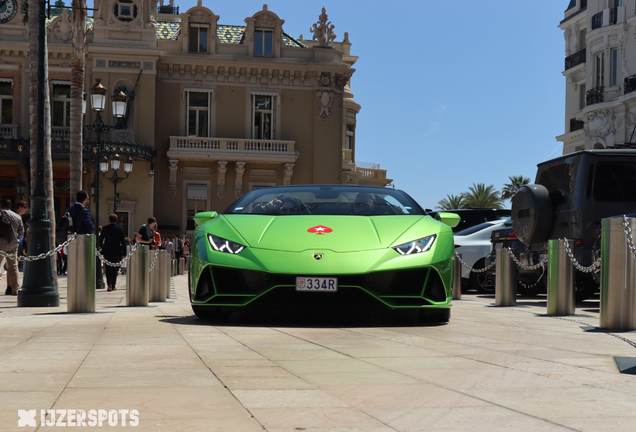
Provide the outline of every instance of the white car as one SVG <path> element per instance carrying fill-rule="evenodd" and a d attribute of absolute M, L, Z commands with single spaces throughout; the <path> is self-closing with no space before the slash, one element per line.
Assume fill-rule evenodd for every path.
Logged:
<path fill-rule="evenodd" d="M 493 231 L 501 228 L 506 220 L 498 220 L 496 221 L 490 221 L 465 229 L 454 234 L 455 252 L 462 255 L 462 260 L 467 266 L 462 265 L 462 285 L 476 290 L 482 293 L 492 293 L 494 281 L 485 273 L 476 273 L 471 271 L 470 268 L 479 269 L 484 267 L 485 258 L 490 252 L 492 247 L 490 239 Z"/>

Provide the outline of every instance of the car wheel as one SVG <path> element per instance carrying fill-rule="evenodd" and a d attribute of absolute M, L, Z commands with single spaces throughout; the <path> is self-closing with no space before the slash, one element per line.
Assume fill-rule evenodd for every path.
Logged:
<path fill-rule="evenodd" d="M 583 301 L 595 295 L 599 288 L 595 282 L 592 274 L 584 273 L 577 272 L 575 276 L 575 293 L 576 301 L 579 302 Z"/>
<path fill-rule="evenodd" d="M 471 288 L 482 294 L 493 294 L 495 291 L 495 280 L 485 272 L 481 273 L 473 272 L 471 270 L 470 277 L 470 284 Z M 477 269 L 476 270 L 484 268 L 485 260 L 481 259 L 473 265 L 473 269 Z"/>
<path fill-rule="evenodd" d="M 430 308 L 420 310 L 418 314 L 418 318 L 420 322 L 429 323 L 445 323 L 449 322 L 451 314 L 451 308 L 436 308 L 434 309 Z"/>
<path fill-rule="evenodd" d="M 552 203 L 549 192 L 543 185 L 523 185 L 512 199 L 512 224 L 514 232 L 518 239 L 524 243 L 538 243 L 546 241 L 550 233 L 552 226 Z"/>
<path fill-rule="evenodd" d="M 521 281 L 517 281 L 517 293 L 523 296 L 535 297 L 540 294 L 544 294 L 547 292 L 547 288 L 546 284 L 545 277 L 541 277 L 536 283 L 530 283 Z"/>
<path fill-rule="evenodd" d="M 208 321 L 215 320 L 223 320 L 227 319 L 231 316 L 232 312 L 224 309 L 220 307 L 192 305 L 193 311 L 198 318 Z"/>

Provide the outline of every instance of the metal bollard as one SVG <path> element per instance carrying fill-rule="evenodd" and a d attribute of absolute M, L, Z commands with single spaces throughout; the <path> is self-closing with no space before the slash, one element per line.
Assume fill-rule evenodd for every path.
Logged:
<path fill-rule="evenodd" d="M 181 257 L 178 261 L 178 274 L 180 275 L 184 275 L 185 273 L 185 258 Z"/>
<path fill-rule="evenodd" d="M 127 287 L 126 290 L 126 306 L 147 306 L 149 299 L 149 267 L 151 263 L 150 251 L 147 245 L 138 244 L 136 249 L 128 263 L 126 274 Z"/>
<path fill-rule="evenodd" d="M 96 306 L 95 298 L 96 284 L 95 266 L 96 260 L 95 244 L 96 240 L 94 235 L 78 235 L 68 246 L 69 259 L 67 260 L 68 264 L 67 295 L 67 313 L 78 313 L 95 312 Z"/>
<path fill-rule="evenodd" d="M 551 316 L 575 315 L 575 272 L 574 267 L 567 253 L 567 250 L 563 241 L 559 239 L 548 240 L 549 261 L 548 262 L 548 285 L 547 314 Z M 571 251 L 573 252 L 575 248 L 575 240 L 567 240 Z"/>
<path fill-rule="evenodd" d="M 636 259 L 630 254 L 624 230 L 624 218 L 620 217 L 602 219 L 601 272 L 600 319 L 600 328 L 616 331 L 629 331 L 636 330 Z M 628 218 L 631 227 L 636 227 L 636 218 Z"/>
<path fill-rule="evenodd" d="M 177 261 L 176 259 L 172 259 L 171 262 L 171 276 L 173 276 L 173 277 L 177 275 Z"/>
<path fill-rule="evenodd" d="M 500 249 L 496 251 L 496 270 L 495 303 L 496 307 L 516 306 L 516 291 L 515 268 L 515 264 L 507 249 Z"/>
<path fill-rule="evenodd" d="M 456 254 L 453 259 L 454 263 L 454 274 L 452 296 L 452 300 L 461 300 L 462 288 L 462 279 L 461 275 L 462 271 L 461 258 L 461 254 Z"/>
<path fill-rule="evenodd" d="M 151 274 L 150 297 L 150 302 L 166 302 L 165 278 L 167 274 L 166 269 L 168 267 L 169 257 L 167 251 L 163 250 L 159 250 L 158 252 L 156 264 Z"/>
<path fill-rule="evenodd" d="M 170 298 L 170 292 L 171 270 L 171 261 L 170 257 L 167 253 L 163 259 L 164 260 L 162 264 L 161 270 L 162 274 L 161 279 L 161 283 L 167 298 Z"/>

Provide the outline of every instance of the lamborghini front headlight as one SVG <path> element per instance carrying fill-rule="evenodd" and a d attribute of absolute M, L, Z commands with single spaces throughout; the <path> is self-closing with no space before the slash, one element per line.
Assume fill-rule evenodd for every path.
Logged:
<path fill-rule="evenodd" d="M 212 248 L 217 251 L 225 253 L 236 254 L 240 253 L 246 246 L 231 241 L 208 233 L 208 239 Z"/>
<path fill-rule="evenodd" d="M 399 254 L 404 255 L 409 255 L 416 254 L 428 251 L 432 246 L 436 238 L 436 235 L 432 235 L 397 246 L 393 247 Z"/>

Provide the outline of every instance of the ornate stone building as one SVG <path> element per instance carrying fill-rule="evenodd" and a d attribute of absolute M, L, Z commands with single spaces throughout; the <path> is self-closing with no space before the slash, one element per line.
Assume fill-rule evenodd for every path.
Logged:
<path fill-rule="evenodd" d="M 566 88 L 566 100 L 565 133 L 556 138 L 563 143 L 563 154 L 585 149 L 605 148 L 615 146 L 631 146 L 636 140 L 636 0 L 571 0 L 559 26 L 564 32 L 566 58 L 563 74 L 567 79 Z"/>
<path fill-rule="evenodd" d="M 237 198 L 251 189 L 276 185 L 314 183 L 354 183 L 387 186 L 391 181 L 384 170 L 358 168 L 355 163 L 356 145 L 356 117 L 361 107 L 354 100 L 349 87 L 357 57 L 352 56 L 347 32 L 339 43 L 324 8 L 315 23 L 308 23 L 312 39 L 294 38 L 283 30 L 284 20 L 265 6 L 244 20 L 243 25 L 226 25 L 203 3 L 181 13 L 175 5 L 157 5 L 157 0 L 95 0 L 94 17 L 87 20 L 86 94 L 98 77 L 111 95 L 118 88 L 128 95 L 128 112 L 105 137 L 105 153 L 132 157 L 135 161 L 131 176 L 118 186 L 117 210 L 131 235 L 150 215 L 156 216 L 162 233 L 184 232 L 193 228 L 193 213 L 208 210 L 222 211 Z M 0 18 L 0 170 L 0 194 L 17 198 L 15 182 L 28 182 L 28 150 L 23 158 L 29 132 L 27 38 L 22 12 L 18 10 L 12 17 Z M 68 199 L 68 123 L 72 30 L 68 11 L 48 21 L 49 65 L 56 206 L 62 210 Z M 94 137 L 85 132 L 83 186 L 88 190 L 95 176 Z M 100 222 L 112 211 L 115 200 L 113 184 L 100 178 Z M 88 106 L 84 121 L 88 125 L 96 119 Z M 107 124 L 111 118 L 108 106 L 102 115 Z"/>

